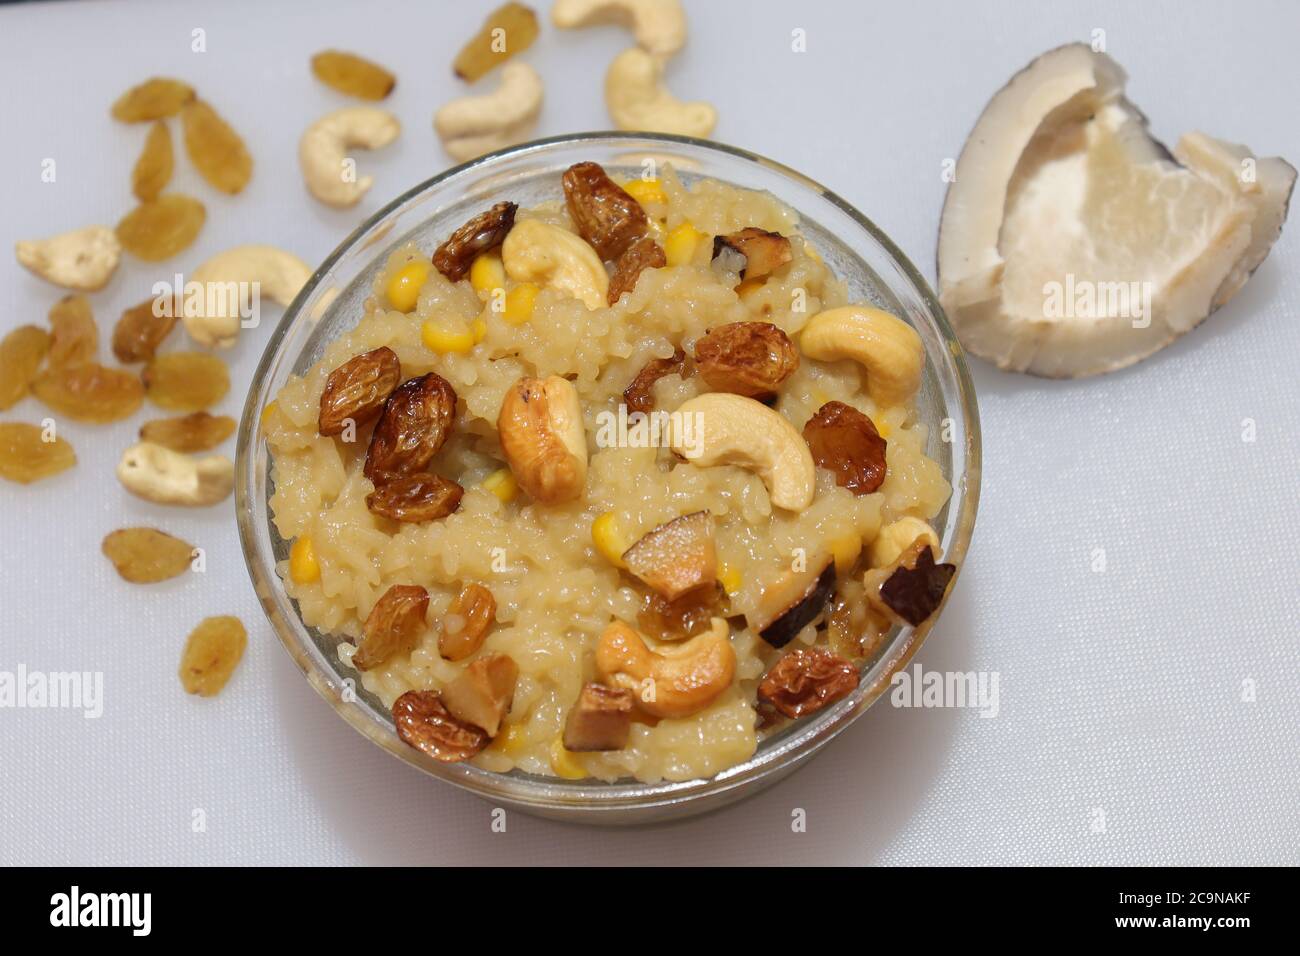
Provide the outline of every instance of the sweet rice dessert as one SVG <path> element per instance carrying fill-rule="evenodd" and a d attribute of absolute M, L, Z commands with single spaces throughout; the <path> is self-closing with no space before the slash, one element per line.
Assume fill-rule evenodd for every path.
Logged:
<path fill-rule="evenodd" d="M 573 779 L 680 780 L 711 776 L 750 757 L 764 735 L 846 698 L 892 627 L 921 624 L 939 608 L 956 568 L 939 562 L 939 540 L 930 525 L 951 494 L 913 407 L 925 361 L 921 340 L 905 321 L 855 302 L 800 232 L 796 214 L 771 196 L 704 179 L 685 186 L 669 167 L 658 177 L 616 181 L 595 163 L 579 163 L 563 174 L 564 201 L 525 210 L 502 200 L 458 228 L 433 254 L 409 244 L 391 253 L 353 330 L 331 344 L 312 370 L 289 381 L 262 417 L 273 460 L 272 515 L 291 555 L 278 569 L 306 624 L 339 638 L 338 657 L 391 710 L 401 739 L 436 759 Z"/>

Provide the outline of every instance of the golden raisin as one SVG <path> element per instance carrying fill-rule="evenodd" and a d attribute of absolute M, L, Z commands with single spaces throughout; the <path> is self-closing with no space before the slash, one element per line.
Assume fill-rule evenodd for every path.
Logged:
<path fill-rule="evenodd" d="M 633 291 L 642 272 L 647 269 L 658 269 L 666 266 L 666 260 L 663 248 L 648 235 L 637 240 L 620 255 L 615 262 L 614 271 L 609 284 L 607 299 L 609 305 L 615 305 L 624 293 L 629 293 Z"/>
<path fill-rule="evenodd" d="M 711 389 L 758 399 L 769 399 L 799 366 L 799 353 L 784 331 L 772 324 L 760 322 L 735 322 L 709 329 L 695 344 L 696 369 Z"/>
<path fill-rule="evenodd" d="M 181 114 L 185 147 L 193 164 L 207 182 L 219 191 L 229 194 L 238 194 L 250 180 L 252 172 L 252 160 L 242 139 L 209 104 L 196 98 L 182 109 Z"/>
<path fill-rule="evenodd" d="M 436 250 L 432 257 L 433 265 L 450 281 L 459 281 L 468 273 L 475 258 L 501 245 L 513 226 L 518 205 L 512 202 L 501 202 L 463 224 L 444 242 Z"/>
<path fill-rule="evenodd" d="M 214 405 L 224 397 L 230 388 L 229 375 L 225 362 L 213 354 L 194 352 L 173 352 L 157 356 L 146 366 L 141 375 L 148 398 L 155 404 L 166 409 L 185 412 L 197 411 Z"/>
<path fill-rule="evenodd" d="M 163 304 L 155 299 L 150 299 L 125 310 L 113 329 L 111 347 L 116 358 L 126 364 L 151 360 L 157 349 L 175 326 L 178 319 L 178 310 L 174 308 L 159 311 L 170 311 L 171 315 L 158 315 L 154 306 Z"/>
<path fill-rule="evenodd" d="M 119 221 L 114 232 L 124 249 L 144 261 L 161 261 L 172 257 L 188 248 L 195 240 L 206 219 L 206 212 L 202 203 L 190 197 L 175 193 L 162 195 L 155 200 L 143 202 Z"/>
<path fill-rule="evenodd" d="M 385 592 L 371 610 L 363 626 L 363 636 L 352 658 L 353 665 L 359 670 L 367 670 L 380 665 L 396 655 L 412 650 L 424 628 L 429 600 L 428 592 L 422 587 L 411 585 L 394 585 Z"/>
<path fill-rule="evenodd" d="M 455 416 L 457 397 L 453 387 L 436 373 L 428 373 L 423 376 L 408 380 L 397 388 L 387 400 L 372 433 L 363 471 L 364 475 L 378 484 L 391 477 L 422 472 L 449 436 Z"/>
<path fill-rule="evenodd" d="M 366 497 L 367 508 L 373 513 L 401 522 L 419 523 L 440 519 L 454 512 L 459 506 L 465 490 L 457 483 L 433 473 L 416 473 L 387 481 Z"/>
<path fill-rule="evenodd" d="M 707 630 L 723 593 L 721 585 L 715 583 L 714 587 L 701 587 L 688 592 L 671 601 L 654 591 L 647 594 L 645 606 L 638 612 L 637 621 L 641 630 L 648 635 L 660 640 L 681 640 Z"/>
<path fill-rule="evenodd" d="M 186 453 L 196 453 L 214 448 L 234 433 L 237 423 L 233 418 L 226 416 L 214 416 L 204 411 L 199 411 L 191 414 L 171 418 L 152 420 L 143 424 L 139 432 L 140 439 L 158 444 L 175 451 Z"/>
<path fill-rule="evenodd" d="M 880 436 L 870 418 L 853 407 L 838 401 L 832 401 L 824 404 L 809 420 L 802 431 L 816 465 L 835 473 L 837 483 L 859 497 L 877 491 L 886 478 L 886 440 Z"/>
<path fill-rule="evenodd" d="M 106 423 L 126 418 L 138 410 L 143 401 L 144 389 L 138 377 L 122 370 L 110 368 L 94 363 L 47 370 L 36 378 L 32 384 L 32 391 L 39 400 L 55 411 L 77 420 L 95 423 Z"/>
<path fill-rule="evenodd" d="M 471 583 L 466 585 L 452 602 L 442 620 L 442 628 L 439 638 L 439 653 L 442 658 L 453 661 L 463 660 L 477 651 L 482 645 L 495 618 L 496 602 L 492 592 L 481 584 Z"/>
<path fill-rule="evenodd" d="M 26 484 L 57 474 L 75 465 L 76 457 L 71 445 L 59 436 L 49 435 L 52 440 L 46 441 L 45 429 L 26 423 L 4 422 L 0 424 L 0 476 L 8 480 Z"/>
<path fill-rule="evenodd" d="M 317 79 L 339 92 L 367 100 L 378 101 L 388 96 L 395 86 L 396 78 L 391 72 L 373 62 L 351 53 L 335 50 L 327 50 L 312 56 L 311 67 Z"/>
<path fill-rule="evenodd" d="M 759 685 L 757 692 L 758 699 L 788 717 L 797 718 L 815 713 L 852 693 L 859 683 L 859 672 L 852 663 L 820 647 L 810 647 L 796 650 L 786 654 L 771 668 Z"/>
<path fill-rule="evenodd" d="M 50 346 L 51 336 L 45 330 L 33 325 L 24 325 L 13 330 L 0 341 L 0 410 L 10 408 L 28 393 L 30 384 L 37 374 Z"/>
<path fill-rule="evenodd" d="M 57 368 L 93 362 L 97 356 L 99 336 L 89 299 L 83 294 L 72 294 L 61 299 L 51 308 L 48 317 L 52 329 L 47 360 L 49 368 Z"/>
<path fill-rule="evenodd" d="M 598 163 L 582 162 L 568 168 L 562 178 L 566 206 L 579 235 L 594 248 L 603 260 L 615 260 L 647 232 L 649 225 L 648 218 L 642 206 L 610 178 Z"/>
<path fill-rule="evenodd" d="M 159 120 L 177 114 L 185 104 L 193 101 L 195 94 L 193 88 L 182 81 L 163 77 L 154 77 L 130 89 L 116 100 L 111 109 L 111 115 L 116 120 L 129 123 Z"/>
<path fill-rule="evenodd" d="M 401 381 L 401 365 L 396 353 L 390 348 L 382 347 L 356 356 L 332 371 L 326 381 L 319 403 L 318 430 L 321 436 L 335 436 L 343 432 L 347 421 L 356 425 L 365 424 L 379 416 L 385 403 Z"/>
<path fill-rule="evenodd" d="M 177 576 L 188 570 L 195 553 L 194 547 L 182 540 L 158 530 L 145 527 L 131 527 L 112 532 L 102 541 L 102 550 L 122 578 L 133 583 L 157 583 Z"/>
<path fill-rule="evenodd" d="M 208 697 L 217 695 L 227 683 L 241 659 L 247 643 L 247 635 L 244 627 L 238 618 L 231 616 L 217 616 L 204 619 L 189 635 L 183 653 L 179 671 L 180 680 L 187 693 Z"/>
<path fill-rule="evenodd" d="M 690 373 L 685 367 L 686 355 L 679 347 L 669 359 L 654 359 L 646 364 L 623 393 L 624 402 L 630 413 L 635 412 L 649 413 L 654 407 L 654 386 L 659 379 L 674 373 L 685 376 Z"/>
<path fill-rule="evenodd" d="M 459 762 L 474 756 L 485 748 L 490 741 L 488 734 L 481 728 L 453 716 L 443 704 L 437 691 L 416 690 L 404 692 L 394 703 L 392 713 L 398 735 L 406 744 L 442 762 Z"/>
<path fill-rule="evenodd" d="M 174 169 L 174 157 L 171 137 L 167 126 L 162 120 L 154 122 L 147 135 L 141 154 L 132 170 L 132 193 L 143 202 L 156 199 L 170 180 Z"/>
<path fill-rule="evenodd" d="M 528 49 L 536 39 L 539 29 L 536 15 L 532 9 L 519 3 L 509 2 L 493 11 L 476 34 L 462 47 L 453 64 L 455 76 L 468 81 L 475 81 L 511 57 Z"/>

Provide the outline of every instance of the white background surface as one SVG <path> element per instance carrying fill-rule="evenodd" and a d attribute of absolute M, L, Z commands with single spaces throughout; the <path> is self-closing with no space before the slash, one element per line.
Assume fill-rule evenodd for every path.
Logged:
<path fill-rule="evenodd" d="M 976 360 L 986 463 L 982 505 L 968 564 L 942 621 L 917 658 L 926 668 L 998 672 L 1001 712 L 895 709 L 885 700 L 793 778 L 723 813 L 652 830 L 605 832 L 510 815 L 506 834 L 489 831 L 490 806 L 401 765 L 349 730 L 307 686 L 266 625 L 242 564 L 230 505 L 201 514 L 160 509 L 128 497 L 112 478 L 113 463 L 150 410 L 114 427 L 66 425 L 81 461 L 74 471 L 32 487 L 0 483 L 0 669 L 103 670 L 106 708 L 97 721 L 69 711 L 0 710 L 0 863 L 993 863 L 1300 863 L 1300 649 L 1300 510 L 1297 506 L 1300 224 L 1293 223 L 1249 287 L 1203 327 L 1137 368 L 1088 382 L 1054 382 L 1000 374 Z M 448 164 L 430 127 L 434 108 L 462 91 L 448 64 L 491 5 L 477 2 L 134 2 L 24 4 L 0 10 L 0 206 L 6 243 L 118 218 L 130 208 L 129 175 L 145 129 L 112 123 L 107 108 L 119 92 L 152 73 L 185 76 L 247 137 L 257 168 L 245 194 L 224 198 L 197 180 L 181 153 L 174 188 L 200 196 L 210 215 L 197 245 L 173 261 L 184 271 L 229 244 L 273 242 L 316 262 L 372 210 Z M 1293 3 L 781 3 L 691 2 L 691 43 L 670 67 L 670 86 L 719 107 L 717 138 L 777 158 L 827 184 L 880 223 L 931 279 L 945 158 L 954 157 L 987 98 L 1040 51 L 1105 29 L 1108 49 L 1130 72 L 1129 92 L 1167 142 L 1196 127 L 1297 162 L 1300 7 Z M 400 81 L 388 104 L 405 126 L 395 146 L 357 159 L 378 185 L 358 209 L 330 212 L 304 193 L 295 142 L 308 121 L 347 102 L 311 78 L 308 56 L 331 45 L 368 54 L 395 69 Z M 608 127 L 600 86 L 606 63 L 631 40 L 617 27 L 563 34 L 548 26 L 528 58 L 548 83 L 539 135 Z M 98 550 L 105 532 L 133 523 L 156 524 L 208 549 L 208 572 L 144 589 L 121 582 Z M 186 697 L 174 676 L 184 636 L 203 615 L 237 613 L 250 628 L 250 648 L 233 682 L 213 701 Z M 58 294 L 8 259 L 0 259 L 0 327 L 40 321 Z M 130 258 L 94 304 L 105 335 L 122 308 L 146 298 L 156 273 Z M 232 353 L 235 388 L 219 410 L 235 415 L 276 311 Z M 29 399 L 2 417 L 37 422 L 44 412 Z M 791 29 L 807 30 L 807 53 L 790 52 Z M 207 53 L 191 53 L 191 29 L 206 29 Z M 40 182 L 42 159 L 57 160 L 57 183 Z M 791 833 L 792 809 L 807 811 L 807 833 Z M 191 832 L 193 810 L 206 812 L 207 832 Z M 1108 570 L 1092 572 L 1094 550 L 1105 549 Z M 1245 680 L 1256 682 L 1256 702 L 1241 701 Z M 1256 441 L 1241 440 L 1246 418 L 1256 422 Z"/>

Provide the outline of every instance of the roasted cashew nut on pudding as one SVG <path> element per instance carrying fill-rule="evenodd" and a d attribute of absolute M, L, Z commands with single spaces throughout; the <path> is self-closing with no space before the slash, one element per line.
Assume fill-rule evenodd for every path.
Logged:
<path fill-rule="evenodd" d="M 710 776 L 752 756 L 761 737 L 845 698 L 893 626 L 923 623 L 937 610 L 954 573 L 930 524 L 951 494 L 912 405 L 924 368 L 923 344 L 908 323 L 871 306 L 848 302 L 845 288 L 800 234 L 796 215 L 771 196 L 704 179 L 685 187 L 667 167 L 659 178 L 616 182 L 596 163 L 578 163 L 563 174 L 564 201 L 527 210 L 500 201 L 461 226 L 431 255 L 409 244 L 390 254 L 358 323 L 304 377 L 290 379 L 262 417 L 273 460 L 273 519 L 292 551 L 279 570 L 306 623 L 341 638 L 338 656 L 392 712 L 400 738 L 435 759 L 569 778 L 676 780 Z"/>

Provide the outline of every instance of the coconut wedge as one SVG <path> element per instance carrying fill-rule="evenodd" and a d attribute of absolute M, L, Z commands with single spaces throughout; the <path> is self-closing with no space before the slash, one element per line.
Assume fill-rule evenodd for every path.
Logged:
<path fill-rule="evenodd" d="M 1267 255 L 1281 231 L 1297 171 L 1280 158 L 1257 159 L 1248 149 L 1194 132 L 1183 137 L 1172 153 L 1149 135 L 1146 117 L 1124 97 L 1125 72 L 1110 57 L 1075 43 L 1046 53 L 1014 77 L 989 103 L 964 146 L 944 206 L 938 246 L 939 296 L 965 347 L 1002 368 L 1053 377 L 1080 377 L 1116 370 L 1146 358 L 1192 328 L 1235 294 Z"/>

